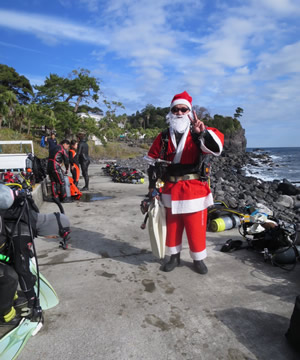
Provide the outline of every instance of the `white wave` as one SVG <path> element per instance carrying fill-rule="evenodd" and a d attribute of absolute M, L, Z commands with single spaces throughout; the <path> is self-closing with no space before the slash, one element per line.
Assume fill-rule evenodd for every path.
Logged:
<path fill-rule="evenodd" d="M 274 155 L 269 155 L 272 160 L 282 159 L 282 156 Z"/>

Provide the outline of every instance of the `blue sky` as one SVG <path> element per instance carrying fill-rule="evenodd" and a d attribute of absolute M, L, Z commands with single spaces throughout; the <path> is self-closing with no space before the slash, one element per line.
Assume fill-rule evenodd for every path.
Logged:
<path fill-rule="evenodd" d="M 41 84 L 51 72 L 66 77 L 73 69 L 86 68 L 102 81 L 101 86 L 107 99 L 123 102 L 126 114 L 130 114 L 142 109 L 148 104 L 164 107 L 168 106 L 174 94 L 187 90 L 192 95 L 194 104 L 206 107 L 211 115 L 218 114 L 232 116 L 238 106 L 245 110 L 241 122 L 246 131 L 247 147 L 300 146 L 300 4 L 298 0 L 187 0 L 183 1 L 173 0 L 51 0 L 1 0 L 0 5 L 0 63 L 13 67 L 18 73 L 27 77 L 32 85 Z"/>

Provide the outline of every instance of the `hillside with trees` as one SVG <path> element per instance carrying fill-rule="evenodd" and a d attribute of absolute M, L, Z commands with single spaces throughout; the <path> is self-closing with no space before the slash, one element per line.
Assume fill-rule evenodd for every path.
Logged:
<path fill-rule="evenodd" d="M 93 135 L 101 139 L 103 143 L 124 139 L 131 141 L 141 139 L 145 142 L 151 142 L 158 133 L 166 127 L 165 118 L 169 111 L 169 107 L 163 108 L 148 104 L 141 110 L 131 115 L 124 114 L 116 115 L 124 107 L 121 102 L 107 100 L 101 89 L 101 80 L 91 75 L 90 71 L 86 69 L 74 70 L 66 77 L 55 74 L 49 74 L 42 85 L 32 85 L 26 77 L 17 73 L 15 69 L 0 63 L 0 129 L 7 128 L 36 139 L 55 130 L 59 138 L 74 138 L 78 132 L 82 132 L 89 136 Z M 197 105 L 192 108 L 196 111 L 198 117 L 208 126 L 216 127 L 225 134 L 225 148 L 234 145 L 239 146 L 241 151 L 246 149 L 246 142 L 243 129 L 239 120 L 244 110 L 238 106 L 233 117 L 218 115 L 211 116 L 206 108 Z M 101 116 L 101 121 L 96 121 L 94 115 Z"/>

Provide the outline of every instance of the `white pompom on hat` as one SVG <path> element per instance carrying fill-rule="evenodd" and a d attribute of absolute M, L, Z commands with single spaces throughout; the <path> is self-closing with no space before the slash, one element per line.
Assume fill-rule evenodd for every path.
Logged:
<path fill-rule="evenodd" d="M 0 210 L 4 210 L 9 209 L 12 205 L 14 201 L 14 194 L 12 190 L 7 186 L 3 184 L 0 184 Z"/>
<path fill-rule="evenodd" d="M 184 104 L 185 105 L 191 110 L 192 110 L 192 97 L 185 91 L 181 93 L 174 96 L 171 103 L 170 108 L 171 109 L 176 105 L 180 104 Z"/>

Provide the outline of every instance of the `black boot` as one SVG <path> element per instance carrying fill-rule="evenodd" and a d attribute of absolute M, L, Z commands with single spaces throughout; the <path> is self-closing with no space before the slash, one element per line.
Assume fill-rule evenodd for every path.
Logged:
<path fill-rule="evenodd" d="M 72 198 L 68 197 L 66 197 L 60 201 L 62 202 L 60 203 L 72 203 L 73 202 Z"/>
<path fill-rule="evenodd" d="M 15 311 L 14 307 L 10 307 L 12 308 L 5 314 L 6 315 L 0 316 L 0 326 L 17 326 L 20 322 L 23 319 L 18 315 L 16 313 L 16 309 Z"/>
<path fill-rule="evenodd" d="M 22 317 L 18 315 L 16 316 L 11 320 L 7 322 L 4 319 L 0 318 L 0 327 L 5 326 L 13 326 L 15 327 L 19 325 L 22 319 Z"/>
<path fill-rule="evenodd" d="M 209 271 L 208 270 L 203 260 L 194 260 L 194 266 L 197 273 L 201 274 L 205 274 Z"/>
<path fill-rule="evenodd" d="M 171 255 L 169 262 L 166 263 L 163 268 L 163 271 L 168 272 L 172 271 L 175 267 L 180 265 L 180 251 L 179 253 Z"/>
<path fill-rule="evenodd" d="M 15 309 L 16 308 L 21 308 L 27 306 L 28 302 L 27 298 L 22 294 L 22 295 L 17 294 L 19 295 L 15 296 L 13 305 Z"/>
<path fill-rule="evenodd" d="M 87 174 L 84 178 L 85 182 L 85 186 L 80 190 L 82 191 L 88 191 L 89 189 L 89 178 Z"/>

